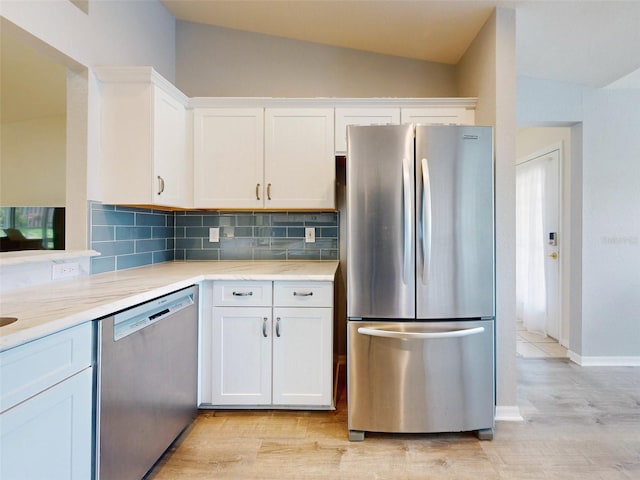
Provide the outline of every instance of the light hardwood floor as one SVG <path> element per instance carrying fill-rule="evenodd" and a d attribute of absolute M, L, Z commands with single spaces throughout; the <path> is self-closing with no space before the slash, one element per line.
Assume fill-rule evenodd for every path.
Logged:
<path fill-rule="evenodd" d="M 204 411 L 171 449 L 166 453 L 148 476 L 149 480 L 250 479 L 414 479 L 592 480 L 640 479 L 640 367 L 582 367 L 563 359 L 538 359 L 516 358 L 519 378 L 518 400 L 525 422 L 497 422 L 494 441 L 480 441 L 470 433 L 414 435 L 367 434 L 364 442 L 348 442 L 347 435 L 345 387 L 341 374 L 338 407 L 335 412 L 250 411 Z"/>

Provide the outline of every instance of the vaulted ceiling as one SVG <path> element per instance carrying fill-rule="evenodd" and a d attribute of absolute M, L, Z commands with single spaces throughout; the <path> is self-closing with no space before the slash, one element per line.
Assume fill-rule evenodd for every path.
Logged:
<path fill-rule="evenodd" d="M 318 43 L 410 58 L 453 64 L 458 62 L 495 7 L 515 8 L 517 12 L 517 72 L 521 75 L 599 87 L 603 87 L 640 69 L 640 1 L 542 0 L 306 0 L 160 0 L 176 19 Z"/>

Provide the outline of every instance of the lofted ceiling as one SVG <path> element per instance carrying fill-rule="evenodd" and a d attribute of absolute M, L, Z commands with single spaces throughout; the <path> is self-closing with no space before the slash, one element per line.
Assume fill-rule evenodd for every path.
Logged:
<path fill-rule="evenodd" d="M 640 0 L 614 1 L 584 0 L 421 0 L 417 1 L 399 0 L 160 0 L 177 20 L 201 23 L 341 47 L 456 65 L 496 6 L 515 8 L 517 13 L 517 71 L 519 75 L 585 85 L 598 88 L 607 86 L 640 88 Z M 66 106 L 65 92 L 66 72 L 64 67 L 28 46 L 13 39 L 0 28 L 0 87 L 1 121 L 13 121 L 46 116 L 64 114 Z"/>
<path fill-rule="evenodd" d="M 324 44 L 416 59 L 452 64 L 456 65 L 496 6 L 515 8 L 517 12 L 517 74 L 521 75 L 598 87 L 603 87 L 640 69 L 640 1 L 583 0 L 296 0 L 160 0 L 176 19 Z"/>

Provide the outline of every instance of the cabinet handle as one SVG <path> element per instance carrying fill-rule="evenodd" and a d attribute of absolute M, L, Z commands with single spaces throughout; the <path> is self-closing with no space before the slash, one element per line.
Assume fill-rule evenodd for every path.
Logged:
<path fill-rule="evenodd" d="M 279 317 L 277 317 L 276 320 L 276 336 L 279 337 L 281 336 L 280 331 L 280 322 L 281 318 Z"/>
<path fill-rule="evenodd" d="M 260 200 L 259 191 L 260 187 L 260 183 L 257 183 L 256 186 L 255 190 L 256 200 Z"/>
<path fill-rule="evenodd" d="M 268 337 L 267 330 L 267 323 L 268 319 L 269 318 L 265 317 L 263 319 L 263 324 L 262 329 L 263 337 L 267 338 Z"/>
<path fill-rule="evenodd" d="M 165 183 L 164 179 L 160 176 L 158 174 L 157 178 L 158 182 L 158 190 L 157 195 L 161 195 L 164 192 L 165 188 Z"/>
<path fill-rule="evenodd" d="M 294 291 L 293 294 L 293 296 L 300 296 L 304 297 L 313 296 L 313 292 L 300 292 Z"/>
<path fill-rule="evenodd" d="M 270 200 L 271 200 L 271 184 L 270 182 L 267 186 L 267 199 Z"/>
<path fill-rule="evenodd" d="M 233 291 L 232 294 L 234 296 L 243 297 L 248 296 L 252 296 L 253 294 L 253 292 L 252 291 L 246 292 L 241 292 Z"/>

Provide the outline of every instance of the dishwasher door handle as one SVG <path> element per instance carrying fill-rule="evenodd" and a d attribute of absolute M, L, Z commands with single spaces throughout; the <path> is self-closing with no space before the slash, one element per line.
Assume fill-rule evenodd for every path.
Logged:
<path fill-rule="evenodd" d="M 437 332 L 409 332 L 386 330 L 371 328 L 361 327 L 357 330 L 360 334 L 378 337 L 400 339 L 404 340 L 421 339 L 433 339 L 456 338 L 483 333 L 485 329 L 484 327 L 477 327 L 466 329 Z"/>

